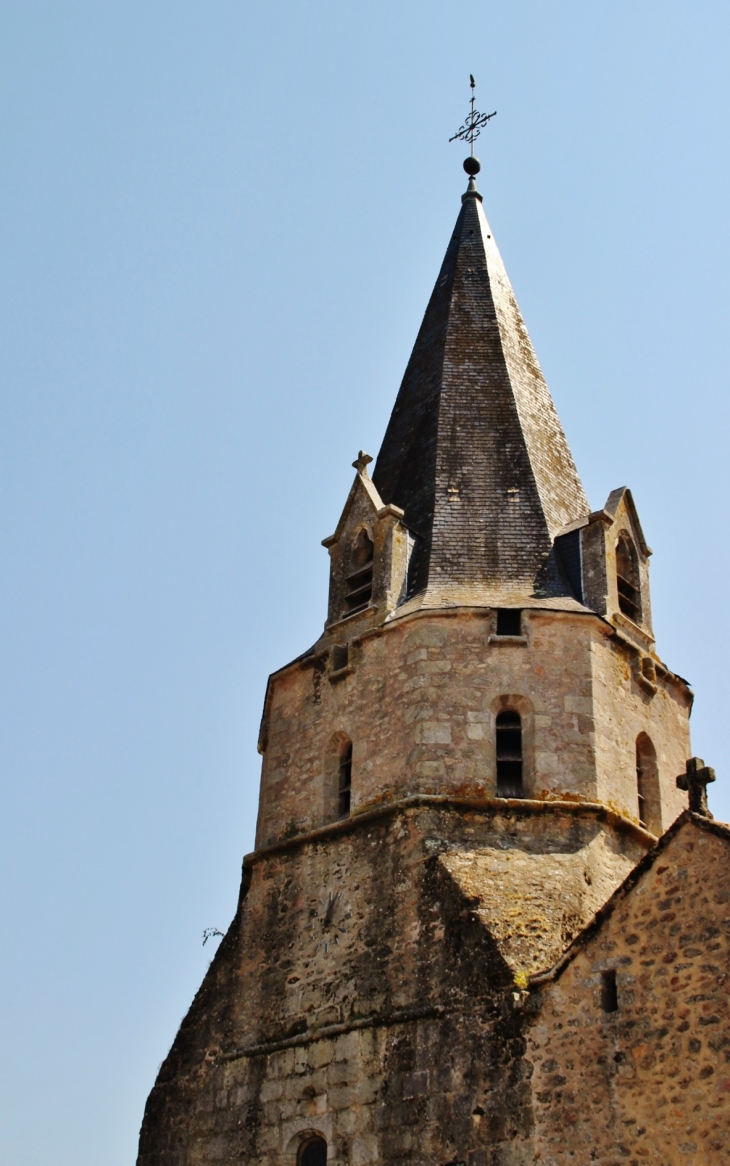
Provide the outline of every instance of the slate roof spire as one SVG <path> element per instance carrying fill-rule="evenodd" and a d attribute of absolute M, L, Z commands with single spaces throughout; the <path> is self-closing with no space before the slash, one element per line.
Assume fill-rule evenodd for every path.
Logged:
<path fill-rule="evenodd" d="M 475 178 L 479 163 L 472 156 L 464 164 L 470 179 L 449 245 L 410 358 L 373 473 L 373 481 L 384 502 L 404 509 L 406 525 L 418 536 L 410 591 L 434 602 L 518 603 L 529 599 L 571 596 L 551 549 L 558 531 L 590 510 L 564 434 L 484 211 Z"/>

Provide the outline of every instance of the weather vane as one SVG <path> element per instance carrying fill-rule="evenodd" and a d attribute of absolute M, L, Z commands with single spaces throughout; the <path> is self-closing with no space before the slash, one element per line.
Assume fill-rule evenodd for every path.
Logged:
<path fill-rule="evenodd" d="M 471 97 L 471 110 L 465 122 L 456 133 L 449 139 L 450 143 L 455 140 L 463 140 L 469 142 L 472 156 L 474 156 L 474 141 L 480 134 L 482 128 L 496 115 L 496 111 L 490 114 L 483 114 L 475 109 L 475 78 L 470 73 Z"/>

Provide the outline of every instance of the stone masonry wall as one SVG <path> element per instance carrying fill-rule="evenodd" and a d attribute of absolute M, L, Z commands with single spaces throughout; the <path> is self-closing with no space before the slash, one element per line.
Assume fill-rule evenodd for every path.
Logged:
<path fill-rule="evenodd" d="M 638 732 L 647 732 L 658 753 L 666 825 L 687 805 L 673 784 L 689 753 L 687 689 L 659 678 L 657 692 L 650 699 L 633 677 L 629 655 L 607 638 L 611 628 L 594 616 L 541 610 L 524 612 L 522 640 L 494 637 L 494 612 L 440 613 L 398 620 L 349 644 L 349 667 L 332 674 L 332 658 L 323 652 L 272 676 L 268 700 L 257 846 L 315 828 L 333 818 L 325 774 L 329 752 L 338 733 L 353 740 L 353 811 L 418 792 L 495 796 L 495 717 L 503 706 L 515 707 L 523 718 L 524 784 L 527 797 L 601 800 L 637 820 L 635 745 Z"/>
<path fill-rule="evenodd" d="M 521 1006 L 526 971 L 549 966 L 555 956 L 554 935 L 562 947 L 594 909 L 584 877 L 586 857 L 598 841 L 606 853 L 592 871 L 611 891 L 644 850 L 631 833 L 615 834 L 595 815 L 546 810 L 536 816 L 506 806 L 503 813 L 417 806 L 334 827 L 327 838 L 289 844 L 253 863 L 250 888 L 162 1068 L 148 1103 L 140 1145 L 140 1166 L 197 1166 L 216 1161 L 282 1166 L 295 1163 L 297 1140 L 313 1129 L 327 1137 L 333 1166 L 465 1162 L 473 1166 L 525 1164 L 532 1121 Z M 523 897 L 526 926 L 538 916 L 543 930 L 532 929 L 530 965 L 503 924 Z M 488 854 L 514 857 L 516 878 L 501 870 L 504 899 L 494 898 Z M 571 869 L 585 890 L 582 921 L 573 918 L 578 900 L 565 879 Z M 529 855 L 532 867 L 530 885 L 521 887 L 520 860 Z"/>
<path fill-rule="evenodd" d="M 593 703 L 597 781 L 597 798 L 636 819 L 638 815 L 636 771 L 636 739 L 641 732 L 647 733 L 656 750 L 661 792 L 661 825 L 664 832 L 687 806 L 687 795 L 676 788 L 676 776 L 685 770 L 686 760 L 691 754 L 689 723 L 690 699 L 688 691 L 672 680 L 659 677 L 655 694 L 639 682 L 631 657 L 618 641 L 602 638 L 595 641 L 592 655 L 593 669 Z"/>
<path fill-rule="evenodd" d="M 557 978 L 544 984 L 528 1039 L 528 1058 L 532 1064 L 536 1157 L 541 1166 L 645 1166 L 719 1166 L 730 1158 L 730 839 L 730 830 L 689 819 L 653 855 L 649 867 L 620 891 L 612 909 Z M 618 1010 L 606 1012 L 601 1006 L 602 972 L 616 974 Z"/>

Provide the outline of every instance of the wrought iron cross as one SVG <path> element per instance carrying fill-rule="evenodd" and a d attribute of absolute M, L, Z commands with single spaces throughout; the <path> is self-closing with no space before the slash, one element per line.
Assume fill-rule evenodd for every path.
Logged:
<path fill-rule="evenodd" d="M 471 110 L 465 122 L 456 133 L 449 139 L 450 143 L 455 140 L 463 140 L 469 142 L 472 156 L 474 153 L 474 141 L 480 134 L 482 128 L 496 115 L 497 110 L 490 114 L 483 114 L 475 109 L 475 78 L 470 73 L 471 97 L 470 101 Z"/>
<path fill-rule="evenodd" d="M 694 757 L 687 760 L 686 773 L 679 775 L 676 779 L 676 784 L 679 789 L 689 791 L 689 807 L 690 811 L 712 819 L 708 806 L 706 786 L 716 780 L 714 769 L 705 766 L 702 759 Z"/>

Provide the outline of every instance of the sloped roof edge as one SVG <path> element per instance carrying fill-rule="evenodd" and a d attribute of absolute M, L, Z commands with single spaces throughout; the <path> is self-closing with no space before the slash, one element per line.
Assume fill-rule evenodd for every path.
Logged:
<path fill-rule="evenodd" d="M 642 858 L 603 906 L 596 913 L 591 921 L 576 937 L 557 962 L 549 970 L 530 976 L 529 987 L 539 987 L 543 984 L 559 979 L 565 969 L 599 931 L 621 901 L 628 895 L 680 831 L 689 824 L 712 833 L 730 843 L 730 825 L 724 824 L 686 810 L 675 821 L 649 852 Z"/>
<path fill-rule="evenodd" d="M 384 504 L 376 487 L 364 468 L 356 474 L 340 517 L 334 534 L 322 540 L 322 545 L 328 548 L 339 540 L 345 525 L 347 517 L 357 494 L 360 489 L 364 490 L 365 494 L 372 506 L 376 515 L 384 508 Z"/>
<path fill-rule="evenodd" d="M 614 518 L 621 500 L 625 498 L 632 520 L 639 538 L 641 550 L 645 557 L 652 556 L 652 551 L 646 541 L 631 490 L 625 486 L 612 490 L 604 506 L 604 511 Z"/>

